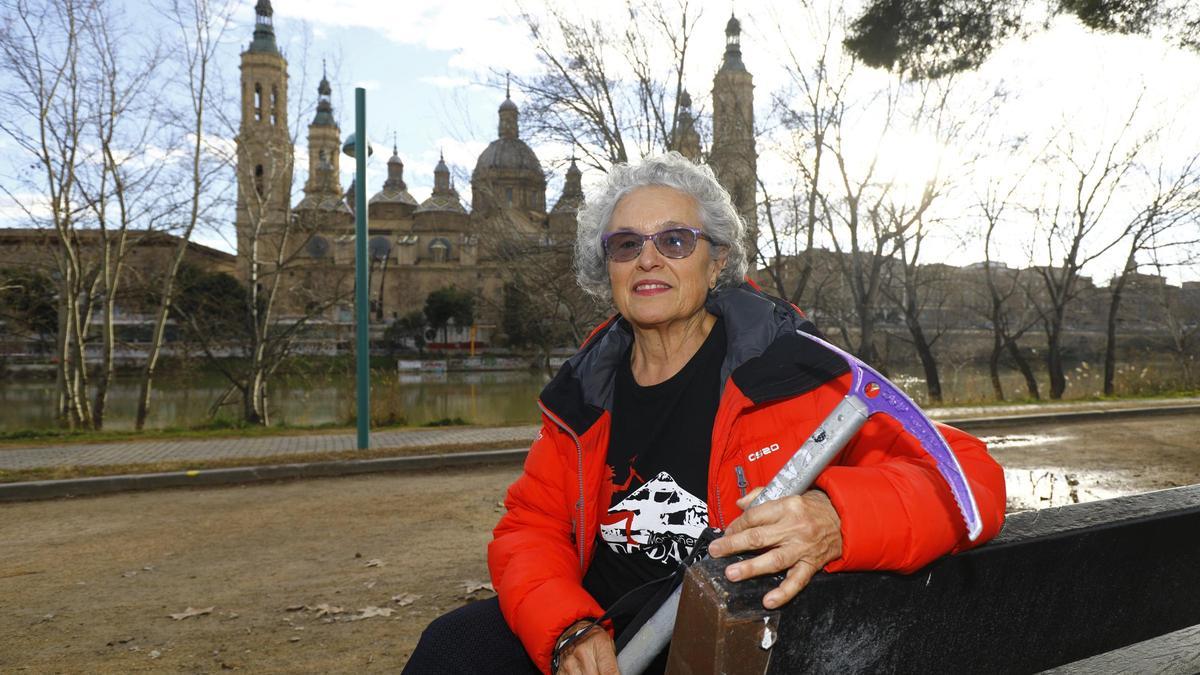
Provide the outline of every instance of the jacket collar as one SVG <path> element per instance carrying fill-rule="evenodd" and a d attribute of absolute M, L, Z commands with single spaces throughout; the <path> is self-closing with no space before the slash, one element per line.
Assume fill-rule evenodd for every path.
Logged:
<path fill-rule="evenodd" d="M 724 319 L 727 338 L 725 361 L 722 366 L 722 389 L 731 378 L 742 393 L 754 404 L 802 394 L 847 371 L 848 367 L 840 357 L 797 335 L 797 330 L 820 335 L 814 324 L 789 303 L 765 294 L 747 283 L 711 294 L 706 303 L 706 310 Z M 615 372 L 633 340 L 632 327 L 618 314 L 598 328 L 576 354 L 567 360 L 541 394 L 541 402 L 578 435 L 585 433 L 606 410 L 611 410 Z"/>

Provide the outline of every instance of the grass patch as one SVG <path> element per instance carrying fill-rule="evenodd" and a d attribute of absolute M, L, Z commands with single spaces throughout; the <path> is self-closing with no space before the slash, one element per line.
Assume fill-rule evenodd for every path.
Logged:
<path fill-rule="evenodd" d="M 203 426 L 179 428 L 150 429 L 140 432 L 129 430 L 97 431 L 89 430 L 37 429 L 6 431 L 0 431 L 0 449 L 15 447 L 30 447 L 71 443 L 101 443 L 127 441 L 245 438 L 309 435 L 315 432 L 324 433 L 352 433 L 356 428 L 353 423 L 330 423 L 306 426 L 278 425 L 267 426 L 251 425 L 225 419 L 219 419 Z M 371 431 L 388 431 L 421 428 L 408 425 L 405 418 L 374 420 Z M 468 421 L 459 418 L 443 419 L 428 423 L 424 426 L 443 426 L 470 425 Z"/>
<path fill-rule="evenodd" d="M 45 480 L 60 480 L 76 478 L 183 471 L 296 463 L 371 459 L 487 450 L 508 449 L 515 444 L 511 441 L 501 441 L 465 445 L 455 444 L 406 448 L 373 448 L 366 450 L 331 451 L 246 458 L 228 458 L 216 460 L 188 461 L 173 461 L 137 464 L 85 466 L 71 465 L 14 470 L 0 470 L 0 483 L 8 483 Z"/>

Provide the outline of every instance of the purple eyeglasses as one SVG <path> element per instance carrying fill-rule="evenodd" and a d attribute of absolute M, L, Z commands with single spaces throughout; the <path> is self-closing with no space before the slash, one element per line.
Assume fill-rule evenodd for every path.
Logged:
<path fill-rule="evenodd" d="M 656 248 L 663 256 L 673 259 L 681 259 L 689 256 L 694 252 L 698 239 L 703 239 L 715 245 L 714 240 L 697 228 L 687 227 L 674 227 L 651 234 L 644 234 L 628 231 L 618 231 L 605 234 L 601 237 L 602 246 L 608 258 L 614 262 L 628 262 L 639 257 L 646 241 L 653 240 Z"/>

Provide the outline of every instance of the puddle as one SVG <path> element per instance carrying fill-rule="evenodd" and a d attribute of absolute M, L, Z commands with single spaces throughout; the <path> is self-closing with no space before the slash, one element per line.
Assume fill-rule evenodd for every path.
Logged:
<path fill-rule="evenodd" d="M 1122 472 L 1078 471 L 1052 468 L 1016 469 L 1004 468 L 1007 494 L 1007 508 L 1009 512 L 1040 509 L 1094 501 L 1133 494 L 1145 491 L 1137 485 L 1135 478 Z"/>
<path fill-rule="evenodd" d="M 980 440 L 984 441 L 990 450 L 1007 449 L 1035 446 L 1047 446 L 1062 442 L 1071 438 L 1071 436 L 1065 435 L 1033 434 L 1012 434 L 1000 436 L 981 436 Z"/>

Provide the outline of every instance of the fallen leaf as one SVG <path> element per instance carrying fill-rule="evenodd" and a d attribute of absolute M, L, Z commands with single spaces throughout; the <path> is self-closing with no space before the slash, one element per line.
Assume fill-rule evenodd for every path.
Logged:
<path fill-rule="evenodd" d="M 374 606 L 369 606 L 359 610 L 360 614 L 350 617 L 349 621 L 356 621 L 376 617 L 390 617 L 394 610 L 390 608 L 382 608 Z"/>
<path fill-rule="evenodd" d="M 344 608 L 336 606 L 332 606 L 327 603 L 323 603 L 319 605 L 306 607 L 308 610 L 317 612 L 316 617 L 319 618 L 326 616 L 330 616 L 343 613 L 346 611 Z"/>
<path fill-rule="evenodd" d="M 372 589 L 376 584 L 376 580 L 371 580 L 363 583 L 364 587 L 368 589 Z"/>
<path fill-rule="evenodd" d="M 130 578 L 137 575 L 139 571 L 133 570 L 129 571 L 127 571 L 123 573 L 122 572 L 122 577 L 129 578 Z"/>
<path fill-rule="evenodd" d="M 298 605 L 294 605 L 286 607 L 284 611 L 291 612 L 300 611 L 306 609 L 306 605 L 302 604 Z"/>
<path fill-rule="evenodd" d="M 401 608 L 412 604 L 423 596 L 409 593 L 399 594 L 400 595 L 393 596 L 392 600 L 397 603 Z"/>
<path fill-rule="evenodd" d="M 180 620 L 212 613 L 215 608 L 211 606 L 206 608 L 199 609 L 188 606 L 186 610 L 180 613 L 170 614 L 169 617 L 175 620 Z"/>
<path fill-rule="evenodd" d="M 380 567 L 385 566 L 386 563 L 379 559 L 371 559 L 365 563 L 364 567 Z"/>
<path fill-rule="evenodd" d="M 151 650 L 153 651 L 149 652 L 149 657 L 152 659 L 156 659 L 160 657 L 162 653 L 158 650 Z"/>
<path fill-rule="evenodd" d="M 301 638 L 298 636 L 294 636 L 289 638 L 289 642 L 299 642 Z"/>
<path fill-rule="evenodd" d="M 494 588 L 492 584 L 487 582 L 470 581 L 466 581 L 462 583 L 466 589 L 465 596 L 469 596 L 479 591 L 484 590 L 494 593 Z"/>
<path fill-rule="evenodd" d="M 147 565 L 142 568 L 143 571 L 152 571 L 155 569 L 152 565 Z"/>

